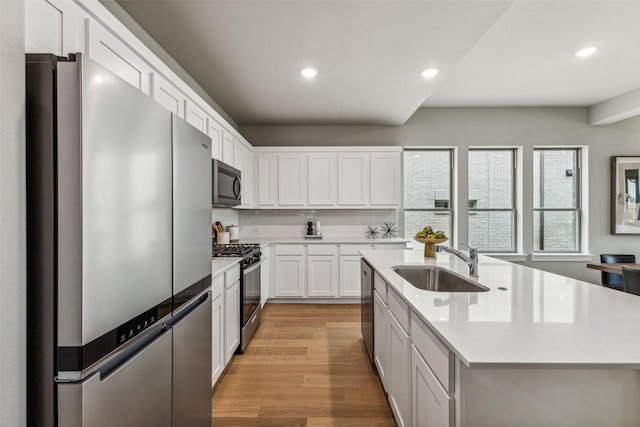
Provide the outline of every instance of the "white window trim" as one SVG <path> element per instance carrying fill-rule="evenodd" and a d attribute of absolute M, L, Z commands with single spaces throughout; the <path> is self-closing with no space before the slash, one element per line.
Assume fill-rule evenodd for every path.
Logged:
<path fill-rule="evenodd" d="M 516 221 L 515 234 L 516 245 L 513 252 L 498 253 L 494 252 L 481 252 L 482 255 L 494 257 L 509 261 L 526 261 L 527 255 L 524 250 L 524 158 L 524 146 L 498 145 L 499 146 L 488 145 L 486 146 L 472 145 L 467 148 L 467 161 L 466 182 L 469 178 L 468 161 L 468 153 L 472 150 L 515 150 L 516 161 L 514 165 L 516 170 L 514 175 L 515 183 L 514 187 L 515 195 L 515 211 L 514 220 Z M 457 192 L 457 173 L 454 187 Z M 467 208 L 466 217 L 468 222 L 468 210 Z M 468 225 L 467 228 L 467 242 L 468 240 Z M 455 163 L 457 166 L 457 158 Z"/>
<path fill-rule="evenodd" d="M 530 261 L 557 262 L 584 262 L 593 261 L 594 255 L 586 253 L 548 253 L 532 253 L 529 255 Z"/>
<path fill-rule="evenodd" d="M 523 261 L 528 261 L 528 255 L 524 253 L 484 253 L 481 255 L 487 256 L 506 261 L 514 262 Z"/>
<path fill-rule="evenodd" d="M 402 146 L 402 209 L 399 213 L 399 221 L 402 225 L 402 233 L 406 233 L 404 197 L 405 188 L 404 175 L 405 177 L 404 164 L 404 156 L 407 151 L 451 151 L 451 157 L 450 159 L 452 168 L 450 172 L 450 198 L 451 196 L 449 209 L 450 219 L 450 232 L 448 238 L 448 244 L 452 247 L 457 247 L 456 241 L 456 236 L 459 236 L 458 223 L 457 219 L 458 215 L 457 212 L 458 180 L 457 172 L 458 170 L 458 146 Z M 423 244 L 417 242 L 421 248 Z M 413 239 L 413 237 L 408 237 L 408 239 Z"/>
<path fill-rule="evenodd" d="M 533 252 L 528 255 L 531 262 L 588 262 L 593 261 L 594 255 L 589 253 L 589 218 L 588 214 L 589 200 L 589 190 L 588 167 L 589 163 L 588 150 L 588 146 L 563 146 L 560 148 L 568 148 L 573 149 L 577 148 L 581 150 L 581 177 L 581 227 L 580 231 L 581 247 L 582 252 L 578 253 Z M 533 148 L 554 148 L 554 146 L 537 146 Z"/>
<path fill-rule="evenodd" d="M 589 222 L 588 217 L 589 197 L 589 183 L 588 168 L 589 164 L 588 149 L 587 145 L 537 145 L 531 148 L 533 153 L 537 149 L 576 149 L 580 150 L 580 172 L 581 204 L 580 209 L 581 221 L 580 234 L 579 238 L 581 243 L 580 252 L 572 253 L 558 253 L 542 251 L 538 252 L 533 252 L 532 247 L 529 255 L 530 261 L 592 261 L 592 256 L 589 252 Z M 534 178 L 532 174 L 532 185 Z M 533 228 L 531 231 L 533 238 Z M 531 215 L 533 217 L 533 212 L 532 210 Z M 533 226 L 533 218 L 531 223 Z"/>

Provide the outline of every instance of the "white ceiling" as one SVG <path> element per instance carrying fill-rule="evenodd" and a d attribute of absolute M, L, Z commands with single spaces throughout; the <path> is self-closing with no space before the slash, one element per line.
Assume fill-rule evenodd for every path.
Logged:
<path fill-rule="evenodd" d="M 192 1 L 188 0 L 119 0 L 119 4 L 188 72 L 238 124 L 368 124 L 401 125 L 421 106 L 590 106 L 640 87 L 640 1 L 536 0 L 501 1 L 469 0 L 416 1 L 394 0 L 363 1 L 261 0 Z M 572 52 L 590 44 L 600 48 L 592 58 L 576 59 Z M 312 82 L 303 78 L 298 71 L 307 66 L 318 67 L 319 74 Z M 427 67 L 437 67 L 443 71 L 433 80 L 424 80 L 419 73 Z"/>

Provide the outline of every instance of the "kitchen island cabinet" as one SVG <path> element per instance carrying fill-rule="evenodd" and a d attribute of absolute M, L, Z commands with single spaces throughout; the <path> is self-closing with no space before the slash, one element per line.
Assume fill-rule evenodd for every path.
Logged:
<path fill-rule="evenodd" d="M 640 414 L 636 403 L 640 397 L 640 332 L 636 326 L 640 321 L 640 301 L 637 297 L 595 285 L 482 256 L 479 263 L 479 277 L 473 280 L 489 288 L 488 292 L 433 292 L 417 289 L 394 272 L 392 268 L 399 265 L 437 266 L 468 277 L 468 266 L 452 255 L 441 254 L 435 259 L 425 259 L 420 249 L 407 251 L 361 252 L 399 304 L 405 304 L 410 314 L 406 328 L 392 311 L 392 297 L 387 297 L 387 321 L 378 321 L 385 311 L 379 282 L 375 292 L 374 335 L 384 341 L 376 344 L 375 353 L 380 355 L 397 354 L 404 358 L 405 338 L 409 341 L 409 374 L 399 373 L 409 383 L 410 419 L 398 409 L 398 388 L 393 378 L 405 362 L 388 357 L 382 373 L 383 383 L 399 425 L 434 426 L 541 426 L 615 426 L 640 425 Z M 386 328 L 388 335 L 377 329 Z"/>

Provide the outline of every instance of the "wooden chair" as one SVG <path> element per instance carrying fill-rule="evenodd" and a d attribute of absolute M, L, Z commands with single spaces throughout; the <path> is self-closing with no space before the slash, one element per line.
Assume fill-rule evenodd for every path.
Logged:
<path fill-rule="evenodd" d="M 600 263 L 636 263 L 636 256 L 632 254 L 600 254 Z M 608 273 L 602 272 L 601 277 L 602 285 L 608 287 L 619 290 L 623 290 L 623 278 L 621 274 Z"/>
<path fill-rule="evenodd" d="M 631 293 L 636 295 L 640 295 L 640 270 L 622 266 L 623 286 L 624 292 Z"/>

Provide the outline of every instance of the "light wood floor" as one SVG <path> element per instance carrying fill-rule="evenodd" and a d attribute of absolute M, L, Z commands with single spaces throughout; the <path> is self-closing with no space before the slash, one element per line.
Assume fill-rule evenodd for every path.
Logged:
<path fill-rule="evenodd" d="M 266 304 L 261 324 L 244 354 L 235 356 L 227 371 L 220 380 L 214 393 L 212 426 L 396 426 L 395 422 L 377 375 L 367 359 L 360 331 L 360 305 Z"/>

